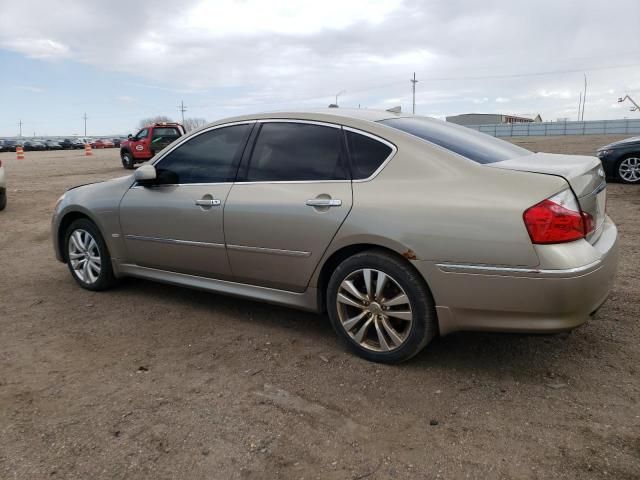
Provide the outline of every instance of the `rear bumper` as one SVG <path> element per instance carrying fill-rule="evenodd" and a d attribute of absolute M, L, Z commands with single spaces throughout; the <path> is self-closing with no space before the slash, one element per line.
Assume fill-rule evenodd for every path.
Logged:
<path fill-rule="evenodd" d="M 441 335 L 463 330 L 534 333 L 550 333 L 573 329 L 585 322 L 605 301 L 613 285 L 617 266 L 617 229 L 608 217 L 604 223 L 602 235 L 593 246 L 583 240 L 541 251 L 540 256 L 545 265 L 534 268 L 479 265 L 465 265 L 417 261 L 413 263 L 424 276 L 431 288 L 436 304 Z M 560 268 L 553 268 L 554 255 Z"/>

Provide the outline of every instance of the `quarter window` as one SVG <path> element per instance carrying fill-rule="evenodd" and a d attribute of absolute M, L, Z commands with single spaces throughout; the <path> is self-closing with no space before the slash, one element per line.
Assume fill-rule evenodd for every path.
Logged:
<path fill-rule="evenodd" d="M 164 157 L 156 166 L 159 183 L 168 184 L 219 183 L 234 181 L 238 162 L 252 125 L 248 124 L 238 125 L 218 128 L 198 135 L 188 140 Z"/>
<path fill-rule="evenodd" d="M 353 179 L 365 179 L 371 176 L 384 162 L 392 152 L 392 148 L 381 142 L 370 137 L 349 131 L 345 131 L 346 135 L 351 163 Z"/>
<path fill-rule="evenodd" d="M 247 181 L 304 181 L 343 180 L 348 179 L 345 157 L 342 146 L 341 135 L 341 130 L 337 128 L 301 123 L 274 122 L 262 124 L 245 176 Z"/>

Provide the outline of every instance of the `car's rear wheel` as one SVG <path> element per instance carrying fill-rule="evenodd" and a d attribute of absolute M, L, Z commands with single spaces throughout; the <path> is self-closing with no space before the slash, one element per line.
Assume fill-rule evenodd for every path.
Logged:
<path fill-rule="evenodd" d="M 640 155 L 632 155 L 624 158 L 618 163 L 617 172 L 619 180 L 624 183 L 628 183 L 633 184 L 640 183 Z"/>
<path fill-rule="evenodd" d="M 95 224 L 87 219 L 78 219 L 71 223 L 65 234 L 65 242 L 67 265 L 72 275 L 79 285 L 83 288 L 96 291 L 108 289 L 117 282 L 113 272 L 110 255 L 103 238 Z"/>
<path fill-rule="evenodd" d="M 433 301 L 424 280 L 407 262 L 384 251 L 371 250 L 356 254 L 342 262 L 331 275 L 327 291 L 327 307 L 332 325 L 336 332 L 357 355 L 372 361 L 386 363 L 398 363 L 409 359 L 422 350 L 437 333 L 437 322 Z"/>
<path fill-rule="evenodd" d="M 125 169 L 133 169 L 134 167 L 134 161 L 131 153 L 127 151 L 123 151 L 122 150 L 121 155 L 122 164 Z"/>

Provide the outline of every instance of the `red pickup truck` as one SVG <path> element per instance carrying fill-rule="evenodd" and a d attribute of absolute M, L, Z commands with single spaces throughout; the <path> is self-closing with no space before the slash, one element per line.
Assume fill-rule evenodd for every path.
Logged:
<path fill-rule="evenodd" d="M 178 138 L 185 134 L 184 128 L 180 123 L 162 122 L 143 127 L 135 136 L 130 135 L 127 140 L 121 142 L 120 149 L 120 153 L 123 167 L 127 169 L 133 169 L 136 163 L 141 163 L 150 159 L 157 153 Z"/>

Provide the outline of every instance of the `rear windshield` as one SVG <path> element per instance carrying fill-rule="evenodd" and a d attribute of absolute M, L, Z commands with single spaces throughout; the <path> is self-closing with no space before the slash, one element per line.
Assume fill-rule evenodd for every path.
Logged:
<path fill-rule="evenodd" d="M 414 117 L 406 117 L 382 120 L 378 122 L 413 135 L 451 151 L 478 163 L 483 164 L 498 162 L 516 157 L 531 155 L 530 151 L 507 142 L 465 127 L 428 118 Z"/>

